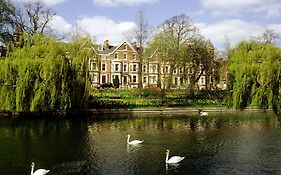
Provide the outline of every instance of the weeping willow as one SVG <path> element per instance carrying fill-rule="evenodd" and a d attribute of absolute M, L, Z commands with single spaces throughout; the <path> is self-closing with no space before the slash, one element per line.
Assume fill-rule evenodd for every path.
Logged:
<path fill-rule="evenodd" d="M 229 87 L 232 92 L 230 99 L 230 105 L 234 106 L 237 109 L 243 109 L 247 107 L 258 107 L 264 109 L 273 108 L 274 112 L 280 115 L 281 97 L 281 85 L 280 87 L 281 79 L 281 49 L 271 44 L 266 44 L 252 41 L 254 42 L 243 42 L 238 45 L 237 48 L 230 52 L 229 57 L 228 72 L 229 70 Z"/>
<path fill-rule="evenodd" d="M 24 112 L 29 111 L 46 111 L 76 109 L 85 109 L 87 106 L 90 88 L 90 83 L 88 77 L 88 59 L 92 56 L 93 52 L 91 50 L 91 41 L 85 38 L 77 39 L 77 41 L 69 43 L 58 42 L 52 38 L 40 35 L 29 36 L 25 35 L 21 41 L 21 47 L 10 48 L 6 57 L 0 60 L 0 110 Z"/>

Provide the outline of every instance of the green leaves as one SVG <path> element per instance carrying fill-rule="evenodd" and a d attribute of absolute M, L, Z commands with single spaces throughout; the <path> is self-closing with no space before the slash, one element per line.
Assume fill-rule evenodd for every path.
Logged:
<path fill-rule="evenodd" d="M 232 50 L 229 55 L 229 63 L 228 67 L 229 73 L 229 77 L 234 77 L 231 79 L 229 79 L 230 89 L 234 91 L 230 98 L 233 103 L 233 106 L 236 108 L 242 109 L 248 106 L 253 106 L 266 109 L 267 108 L 277 106 L 275 111 L 276 113 L 280 112 L 280 100 L 281 102 L 280 93 L 280 77 L 281 63 L 280 65 L 281 57 L 281 49 L 271 44 L 267 44 L 256 42 L 243 42 L 238 45 L 236 49 Z"/>
<path fill-rule="evenodd" d="M 15 48 L 7 54 L 7 57 L 0 61 L 0 110 L 20 111 L 47 111 L 56 110 L 79 109 L 85 108 L 87 105 L 90 87 L 90 83 L 88 80 L 88 58 L 92 56 L 93 53 L 90 49 L 92 44 L 90 40 L 82 38 L 72 43 L 64 43 L 56 41 L 52 38 L 41 35 L 33 35 L 35 36 L 24 35 L 24 48 Z"/>

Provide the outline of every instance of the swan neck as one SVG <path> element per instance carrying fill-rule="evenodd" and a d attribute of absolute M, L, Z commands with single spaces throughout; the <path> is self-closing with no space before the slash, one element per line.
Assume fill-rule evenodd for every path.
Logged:
<path fill-rule="evenodd" d="M 169 152 L 166 153 L 166 158 L 165 162 L 167 163 L 168 162 Z"/>
<path fill-rule="evenodd" d="M 127 139 L 127 143 L 129 143 L 130 136 L 128 135 Z"/>
<path fill-rule="evenodd" d="M 33 175 L 34 169 L 34 165 L 31 165 L 31 175 Z"/>

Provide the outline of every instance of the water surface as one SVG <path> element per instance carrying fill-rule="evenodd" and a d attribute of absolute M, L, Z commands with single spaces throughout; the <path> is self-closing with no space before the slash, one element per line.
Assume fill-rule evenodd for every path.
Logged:
<path fill-rule="evenodd" d="M 139 116 L 135 114 L 123 115 L 109 115 L 102 119 L 95 118 L 105 116 L 100 115 L 92 118 L 72 119 L 0 119 L 0 174 L 24 175 L 30 174 L 30 165 L 32 161 L 36 163 L 35 169 L 40 168 L 52 169 L 48 175 L 93 175 L 114 174 L 118 175 L 129 174 L 139 175 L 178 174 L 281 174 L 281 135 L 280 118 L 271 113 L 249 113 L 219 114 L 215 113 L 203 118 L 198 115 L 169 115 Z M 171 155 L 178 155 L 187 157 L 181 163 L 176 166 L 165 165 L 165 153 L 167 148 Z M 131 139 L 145 140 L 140 146 L 127 146 L 126 141 L 127 134 L 131 134 Z"/>

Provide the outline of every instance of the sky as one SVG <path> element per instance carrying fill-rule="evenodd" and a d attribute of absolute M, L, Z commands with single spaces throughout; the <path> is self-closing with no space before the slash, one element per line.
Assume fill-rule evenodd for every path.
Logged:
<path fill-rule="evenodd" d="M 190 17 L 205 38 L 210 39 L 216 48 L 223 48 L 227 40 L 228 40 L 233 48 L 239 41 L 248 39 L 259 36 L 267 29 L 272 29 L 281 36 L 281 0 L 41 0 L 49 7 L 55 11 L 56 15 L 49 25 L 55 33 L 62 35 L 68 35 L 75 32 L 87 34 L 94 38 L 97 43 L 103 43 L 104 40 L 108 40 L 112 44 L 118 45 L 125 40 L 124 34 L 130 31 L 135 25 L 135 21 L 138 10 L 142 9 L 147 20 L 151 27 L 157 27 L 166 20 L 174 16 L 184 14 Z M 12 0 L 20 3 L 34 0 Z"/>

